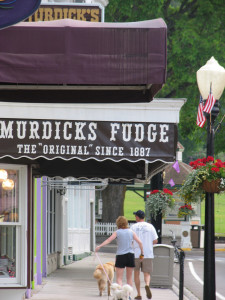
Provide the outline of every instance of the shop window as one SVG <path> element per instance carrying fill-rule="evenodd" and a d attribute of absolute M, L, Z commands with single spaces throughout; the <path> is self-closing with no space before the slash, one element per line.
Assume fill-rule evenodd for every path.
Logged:
<path fill-rule="evenodd" d="M 2 165 L 0 163 L 0 169 L 6 170 L 9 183 L 6 182 L 0 178 L 0 286 L 9 283 L 11 287 L 12 284 L 23 286 L 26 284 L 26 239 L 25 239 L 26 223 L 26 166 Z M 9 184 L 11 179 L 11 185 Z"/>
<path fill-rule="evenodd" d="M 15 278 L 16 276 L 16 246 L 16 226 L 0 226 L 0 254 L 1 252 L 0 259 L 0 278 Z"/>

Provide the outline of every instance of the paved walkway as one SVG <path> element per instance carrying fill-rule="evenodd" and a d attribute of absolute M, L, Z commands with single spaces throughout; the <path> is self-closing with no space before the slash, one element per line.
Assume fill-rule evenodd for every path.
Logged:
<path fill-rule="evenodd" d="M 93 253 L 92 255 L 79 261 L 74 262 L 57 270 L 48 277 L 43 279 L 43 284 L 33 291 L 31 300 L 52 300 L 50 299 L 59 300 L 74 300 L 78 299 L 85 300 L 97 299 L 102 300 L 112 300 L 112 297 L 108 297 L 106 293 L 100 298 L 96 281 L 93 277 L 95 266 L 100 263 Z M 169 300 L 178 300 L 179 291 L 178 286 L 179 284 L 175 278 L 173 280 L 173 285 L 172 289 L 155 288 L 151 288 L 153 300 L 160 300 L 164 299 Z M 103 263 L 114 260 L 115 258 L 114 250 L 113 253 L 105 252 L 99 252 L 99 256 L 102 262 Z M 184 287 L 184 300 L 196 300 L 197 298 L 186 289 Z M 216 251 L 225 251 L 225 244 L 215 244 Z M 142 276 L 142 284 L 141 288 L 142 292 L 142 299 L 147 300 L 144 287 L 144 282 Z M 134 286 L 133 299 L 136 295 L 136 291 Z M 111 250 L 109 246 L 107 250 Z"/>
<path fill-rule="evenodd" d="M 52 299 L 57 300 L 73 300 L 77 299 L 86 300 L 96 299 L 107 300 L 107 299 L 112 300 L 112 297 L 108 297 L 106 293 L 100 298 L 99 294 L 96 281 L 93 277 L 93 272 L 97 264 L 99 264 L 98 260 L 93 253 L 93 255 L 85 258 L 81 260 L 61 268 L 57 270 L 44 280 L 42 286 L 33 291 L 32 300 L 48 300 Z M 151 288 L 152 294 L 153 295 L 152 299 L 156 300 L 160 300 L 164 299 L 169 300 L 176 300 L 179 298 L 172 289 Z M 100 251 L 99 256 L 102 262 L 104 263 L 108 261 L 114 260 L 116 254 L 108 253 L 101 253 Z M 144 300 L 148 299 L 146 297 L 143 279 L 142 281 L 142 299 Z M 133 297 L 137 296 L 136 295 L 135 286 L 134 288 Z"/>

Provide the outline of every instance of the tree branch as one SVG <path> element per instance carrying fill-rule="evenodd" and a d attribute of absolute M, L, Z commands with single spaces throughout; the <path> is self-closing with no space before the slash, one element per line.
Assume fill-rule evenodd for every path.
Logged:
<path fill-rule="evenodd" d="M 168 9 L 171 3 L 171 0 L 166 0 L 163 6 L 163 12 L 165 19 L 167 18 L 168 14 Z"/>
<path fill-rule="evenodd" d="M 197 4 L 189 14 L 189 18 L 193 19 L 194 18 L 197 16 L 195 14 L 198 8 L 198 6 Z"/>
<path fill-rule="evenodd" d="M 171 91 L 167 94 L 166 94 L 164 98 L 171 98 L 176 95 L 176 90 L 173 90 Z"/>
<path fill-rule="evenodd" d="M 179 13 L 183 10 L 189 0 L 184 0 L 181 5 L 179 11 Z"/>
<path fill-rule="evenodd" d="M 183 13 L 187 12 L 193 8 L 191 7 L 194 7 L 197 2 L 197 0 L 193 0 L 193 1 L 189 3 L 185 6 L 183 5 L 182 10 L 180 6 L 179 14 L 185 14 Z M 185 0 L 183 4 L 187 3 L 187 0 Z"/>

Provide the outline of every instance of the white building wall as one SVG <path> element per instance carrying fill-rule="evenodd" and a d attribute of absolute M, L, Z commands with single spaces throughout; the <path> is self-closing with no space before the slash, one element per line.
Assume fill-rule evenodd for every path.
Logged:
<path fill-rule="evenodd" d="M 68 231 L 68 246 L 73 248 L 73 254 L 80 254 L 86 252 L 90 252 L 90 231 L 89 229 L 69 228 Z"/>
<path fill-rule="evenodd" d="M 85 185 L 86 186 L 78 186 L 67 190 L 68 206 L 68 247 L 73 247 L 73 254 L 78 254 L 86 252 L 90 252 L 91 248 L 91 243 L 90 245 L 91 237 L 91 225 L 90 204 L 95 197 L 95 191 L 94 187 L 90 187 Z"/>

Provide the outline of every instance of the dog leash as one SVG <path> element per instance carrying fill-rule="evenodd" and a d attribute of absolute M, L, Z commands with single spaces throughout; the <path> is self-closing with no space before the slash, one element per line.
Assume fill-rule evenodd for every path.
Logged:
<path fill-rule="evenodd" d="M 95 254 L 99 261 L 101 266 L 102 266 L 104 272 L 106 276 L 108 281 L 109 281 L 110 284 L 112 284 L 112 283 L 109 278 L 107 273 L 104 267 L 98 254 L 97 253 L 96 251 Z"/>

